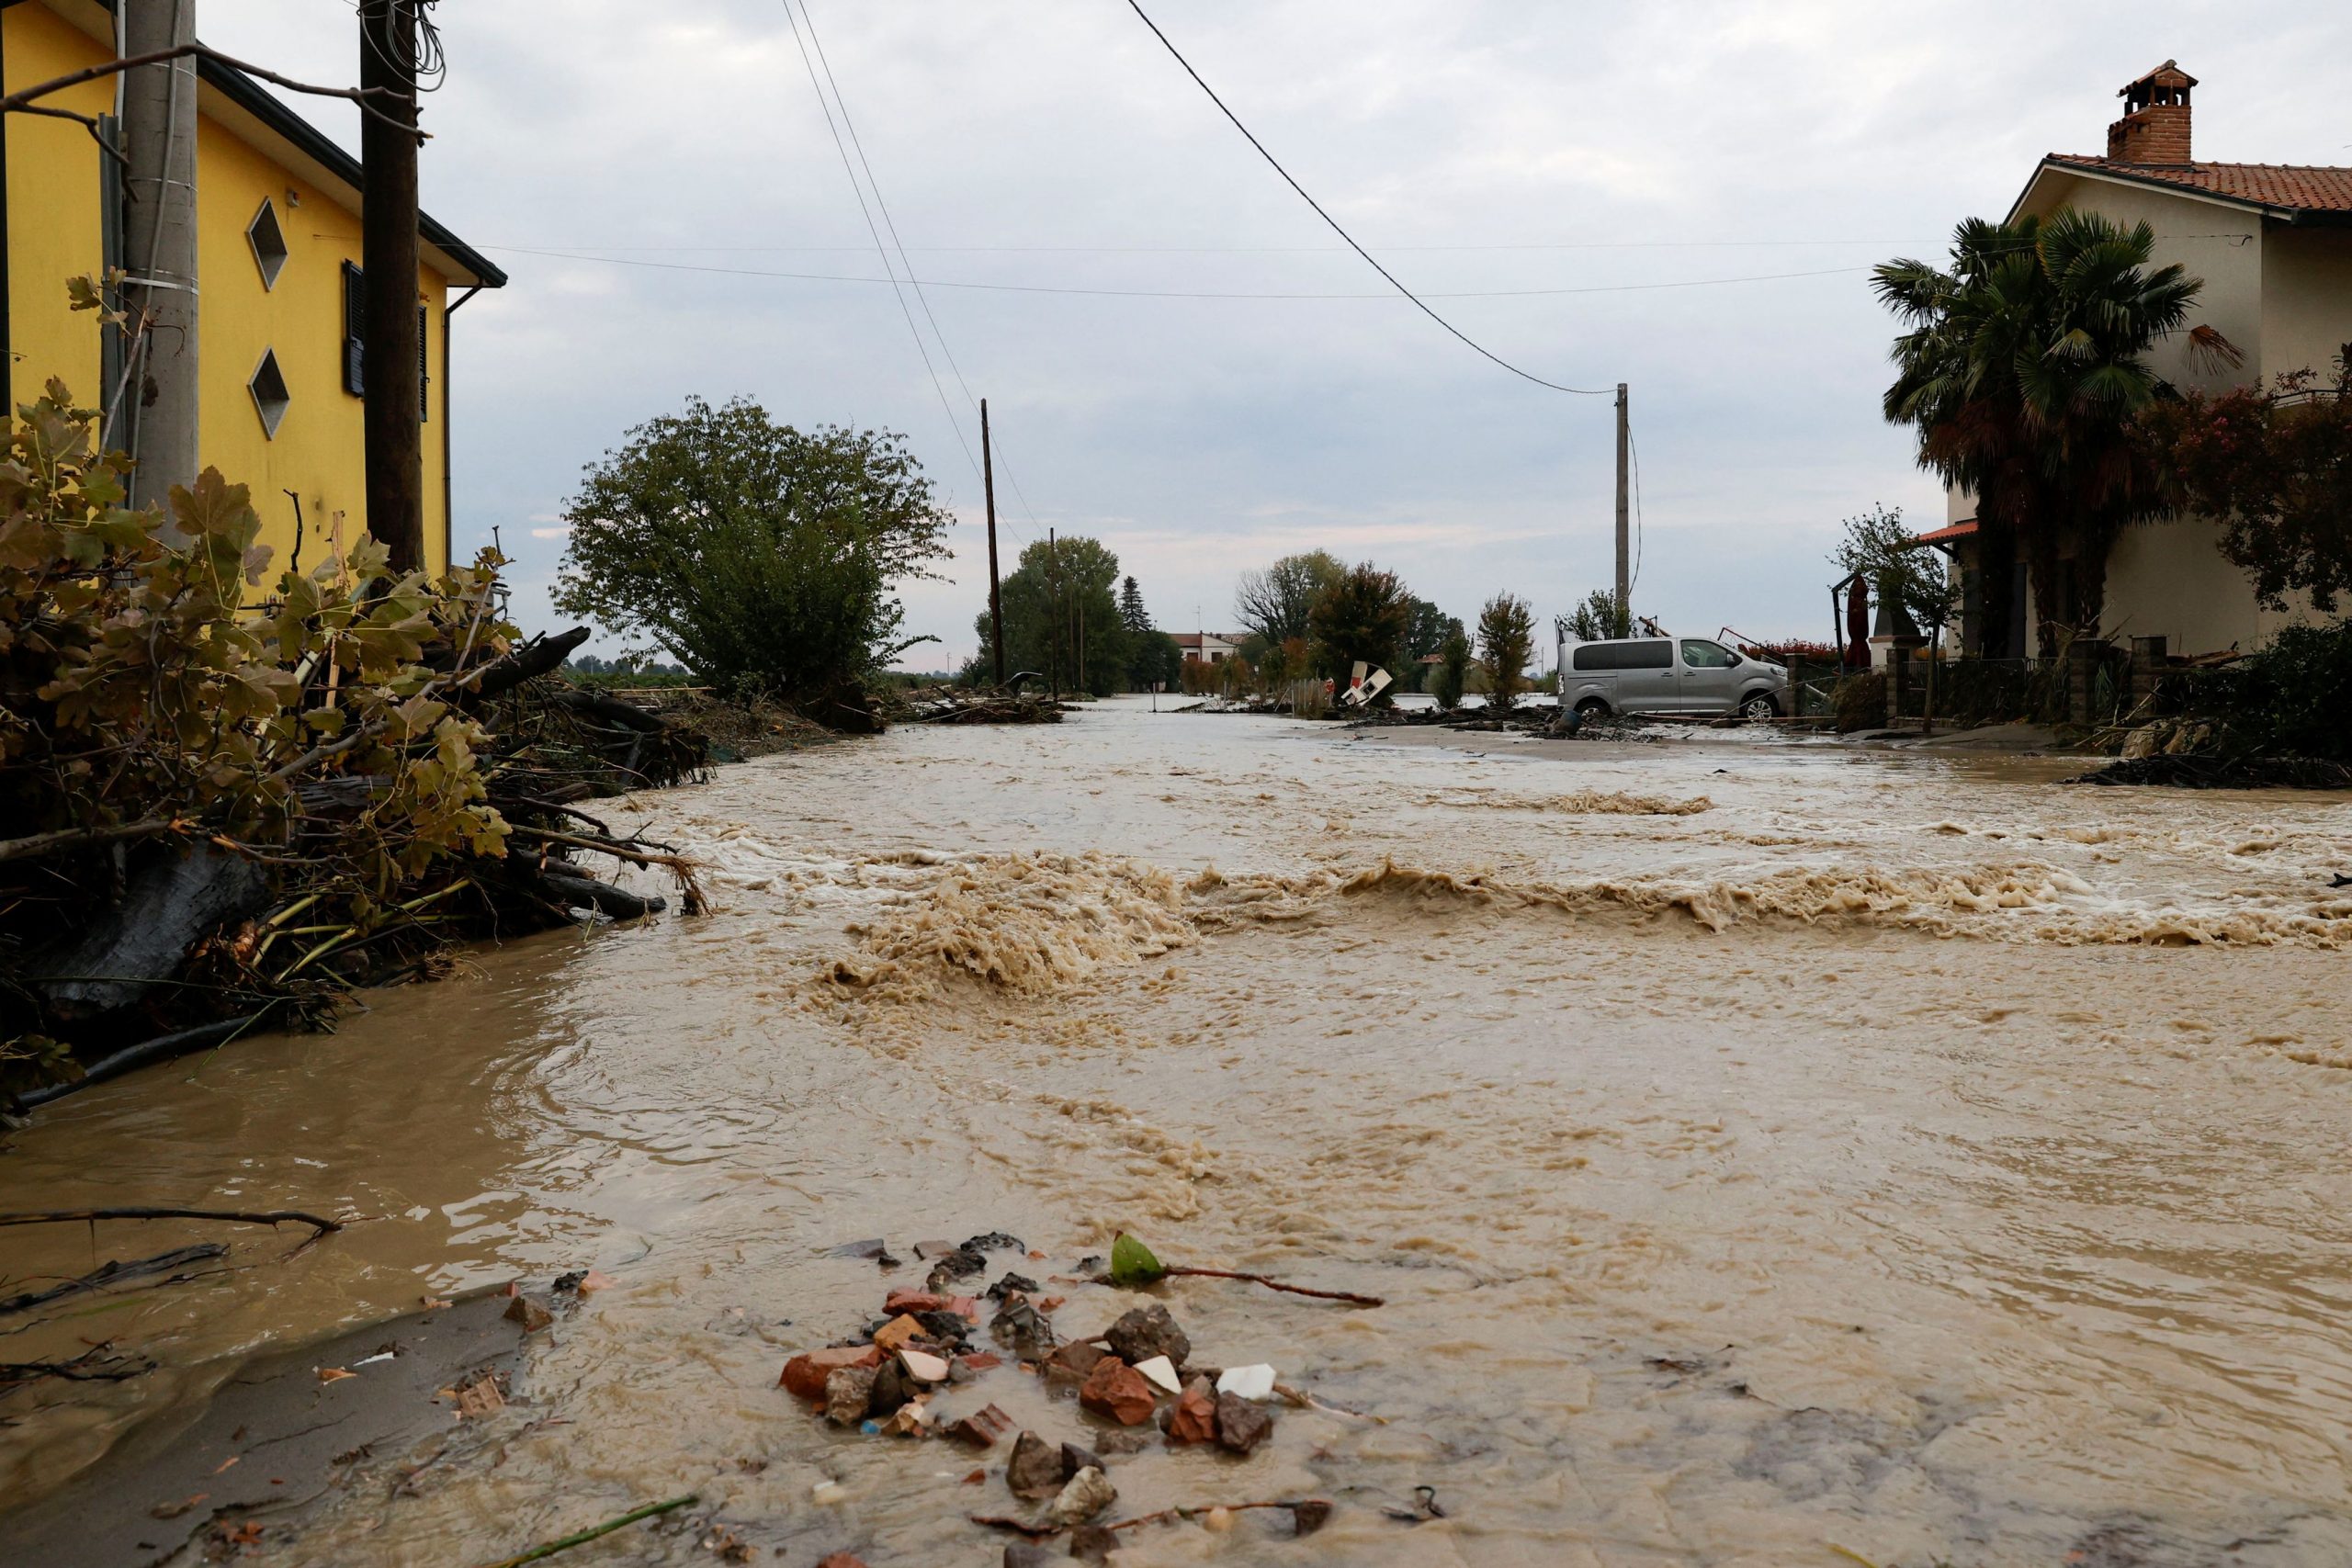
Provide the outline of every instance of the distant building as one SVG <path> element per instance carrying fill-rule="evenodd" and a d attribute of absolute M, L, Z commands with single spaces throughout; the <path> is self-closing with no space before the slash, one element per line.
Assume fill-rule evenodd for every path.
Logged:
<path fill-rule="evenodd" d="M 1219 664 L 1235 656 L 1248 633 L 1222 634 L 1192 632 L 1170 634 L 1181 650 L 1184 662 Z"/>
<path fill-rule="evenodd" d="M 198 461 L 249 487 L 276 571 L 288 563 L 296 531 L 290 491 L 301 497 L 311 541 L 321 540 L 340 511 L 350 539 L 365 525 L 363 368 L 359 358 L 361 167 L 356 159 L 245 73 L 209 57 L 197 62 L 196 202 L 198 266 Z M 100 406 L 121 376 L 121 334 L 69 308 L 66 280 L 138 264 L 121 253 L 122 181 L 85 127 L 64 119 L 10 114 L 0 126 L 5 196 L 0 220 L 0 343 L 10 405 L 36 399 L 49 378 L 62 378 L 81 405 Z M 450 311 L 475 289 L 503 286 L 505 275 L 435 220 L 420 214 L 421 263 L 413 291 L 421 327 L 424 563 L 436 571 L 447 563 Z M 115 58 L 112 7 L 102 0 L 7 0 L 0 6 L 0 80 L 11 93 Z M 116 81 L 105 77 L 58 93 L 46 105 L 96 117 L 112 115 Z"/>
<path fill-rule="evenodd" d="M 2352 167 L 2199 162 L 2192 155 L 2190 96 L 2197 81 L 2169 61 L 2121 89 L 2126 113 L 2109 127 L 2105 156 L 2052 153 L 2042 158 L 2008 215 L 2047 217 L 2070 207 L 2130 225 L 2146 221 L 2155 233 L 2154 265 L 2177 263 L 2204 284 L 2189 326 L 2210 325 L 2245 356 L 2235 368 L 2197 355 L 2187 330 L 2157 344 L 2150 355 L 2155 373 L 2176 386 L 2218 391 L 2240 384 L 2267 384 L 2280 372 L 2308 368 L 2325 374 L 2352 339 Z M 2123 637 L 2165 636 L 2175 654 L 2256 646 L 2296 615 L 2263 611 L 2245 575 L 2218 552 L 2219 525 L 2211 519 L 2190 518 L 2125 530 L 2108 556 L 2104 615 L 2107 630 Z M 1980 537 L 1973 496 L 1956 490 L 1948 494 L 1947 526 L 1925 536 L 1952 547 L 1963 580 L 1962 649 L 1987 657 L 2023 657 L 2030 643 L 2027 614 L 2012 615 L 2003 648 L 1986 647 L 1978 606 L 1985 573 L 2010 573 L 2016 605 L 2028 606 L 2026 564 L 2014 550 Z"/>

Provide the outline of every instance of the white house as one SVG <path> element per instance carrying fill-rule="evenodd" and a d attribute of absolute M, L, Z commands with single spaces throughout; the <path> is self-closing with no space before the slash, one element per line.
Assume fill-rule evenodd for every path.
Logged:
<path fill-rule="evenodd" d="M 1247 633 L 1223 634 L 1193 632 L 1171 634 L 1181 650 L 1185 662 L 1221 663 L 1235 656 Z"/>
<path fill-rule="evenodd" d="M 2169 61 L 2121 89 L 2126 113 L 2109 128 L 2106 155 L 2051 153 L 2041 160 L 2010 210 L 2010 220 L 2072 208 L 2154 231 L 2154 265 L 2177 263 L 2205 285 L 2188 325 L 2210 325 L 2245 355 L 2231 368 L 2196 353 L 2187 330 L 2158 344 L 2150 356 L 2156 373 L 2176 386 L 2218 391 L 2236 384 L 2267 384 L 2280 372 L 2309 368 L 2324 376 L 2352 340 L 2352 167 L 2205 162 L 2193 158 L 2190 98 L 2195 80 Z M 2103 628 L 2117 637 L 2165 636 L 2174 654 L 2256 646 L 2301 612 L 2261 610 L 2243 572 L 2218 554 L 2216 523 L 2189 518 L 2124 530 L 2108 559 Z M 1947 526 L 1925 537 L 1953 547 L 1973 610 L 1979 573 L 2011 572 L 2014 605 L 2028 605 L 2023 560 L 1989 558 L 1977 534 L 1974 500 L 1963 491 L 1948 495 Z M 2029 651 L 2028 614 L 2012 615 L 2003 647 L 1984 647 L 1965 613 L 1962 636 L 1969 652 L 2018 658 Z"/>

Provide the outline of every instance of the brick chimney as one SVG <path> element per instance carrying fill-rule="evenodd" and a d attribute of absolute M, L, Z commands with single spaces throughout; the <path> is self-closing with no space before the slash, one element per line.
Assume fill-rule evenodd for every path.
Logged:
<path fill-rule="evenodd" d="M 2119 96 L 2125 99 L 2125 115 L 2108 128 L 2108 157 L 2109 161 L 2145 165 L 2185 165 L 2192 163 L 2190 91 L 2197 82 L 2169 60 L 2120 90 Z"/>

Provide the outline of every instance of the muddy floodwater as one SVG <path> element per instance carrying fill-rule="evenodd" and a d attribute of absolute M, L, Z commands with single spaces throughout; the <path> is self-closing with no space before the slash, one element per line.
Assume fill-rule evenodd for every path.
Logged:
<path fill-rule="evenodd" d="M 2352 804 L 2292 793 L 2193 795 L 2063 784 L 2080 765 L 1758 742 L 1441 746 L 1262 718 L 1157 716 L 1121 701 L 1050 728 L 921 728 L 724 769 L 711 784 L 616 803 L 613 817 L 702 861 L 716 912 L 472 953 L 456 979 L 377 996 L 335 1035 L 254 1041 L 61 1101 L 0 1155 L 7 1208 L 184 1201 L 374 1215 L 306 1252 L 236 1235 L 232 1271 L 135 1293 L 10 1344 L 109 1340 L 163 1363 L 147 1377 L 0 1404 L 0 1487 L 20 1497 L 89 1461 L 137 1416 L 199 1396 L 231 1353 L 416 1308 L 420 1297 L 594 1266 L 618 1280 L 538 1338 L 492 1437 L 401 1489 L 352 1485 L 248 1554 L 256 1562 L 471 1564 L 684 1491 L 774 1562 L 853 1549 L 873 1565 L 995 1563 L 1004 1542 L 963 1517 L 1010 1502 L 960 1450 L 832 1430 L 774 1386 L 785 1354 L 860 1330 L 897 1275 L 826 1251 L 840 1242 L 1012 1232 L 1063 1270 L 1130 1228 L 1164 1257 L 1386 1297 L 1358 1309 L 1199 1279 L 1162 1290 L 1204 1361 L 1257 1362 L 1363 1418 L 1293 1407 L 1249 1460 L 1198 1450 L 1115 1461 L 1122 1516 L 1172 1505 L 1320 1495 L 1338 1510 L 1306 1540 L 1256 1523 L 1130 1531 L 1123 1564 L 2330 1564 L 2352 1562 Z M 45 1230 L 7 1235 L 7 1276 L 71 1274 L 181 1236 L 156 1226 L 130 1237 Z M 639 1527 L 562 1562 L 714 1562 L 693 1529 Z M 1094 1332 L 1131 1299 L 1078 1285 L 1057 1314 L 1065 1335 Z M 1010 1388 L 991 1395 L 1057 1438 L 1093 1419 Z M 1382 1515 L 1427 1484 L 1447 1516 L 1415 1527 Z"/>

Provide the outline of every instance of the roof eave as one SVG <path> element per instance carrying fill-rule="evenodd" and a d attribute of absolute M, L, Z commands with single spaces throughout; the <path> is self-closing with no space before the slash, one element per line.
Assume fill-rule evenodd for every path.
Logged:
<path fill-rule="evenodd" d="M 2160 178 L 2068 162 L 2054 154 L 2045 154 L 2008 210 L 2007 221 L 2014 221 L 2044 175 L 2053 170 L 2081 178 L 2160 191 L 2253 214 L 2281 222 L 2301 223 L 2336 221 L 2346 216 L 2315 209 L 2283 207 L 2213 192 Z"/>
<path fill-rule="evenodd" d="M 198 79 L 296 150 L 331 178 L 364 194 L 365 177 L 361 163 L 247 74 L 208 56 L 198 56 Z M 474 287 L 499 288 L 508 282 L 507 274 L 427 214 L 418 212 L 419 238 L 446 265 L 435 266 L 457 282 Z"/>

